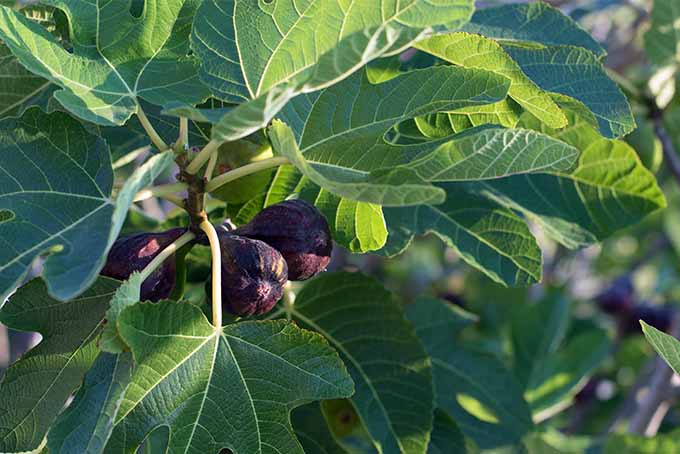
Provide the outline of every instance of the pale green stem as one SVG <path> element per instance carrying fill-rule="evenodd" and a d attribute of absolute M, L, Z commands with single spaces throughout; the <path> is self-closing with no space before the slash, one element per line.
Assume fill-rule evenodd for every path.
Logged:
<path fill-rule="evenodd" d="M 253 173 L 270 168 L 290 163 L 286 157 L 274 157 L 272 158 L 266 159 L 248 164 L 227 172 L 216 177 L 206 184 L 206 192 L 211 192 L 223 185 L 240 178 Z"/>
<path fill-rule="evenodd" d="M 206 170 L 204 176 L 206 180 L 206 181 L 210 181 L 212 179 L 217 162 L 218 156 L 218 154 L 216 150 L 210 157 L 210 158 L 206 167 Z"/>
<path fill-rule="evenodd" d="M 212 318 L 214 327 L 218 329 L 222 327 L 221 275 L 221 252 L 217 233 L 213 225 L 209 221 L 205 220 L 198 225 L 207 235 L 211 250 L 212 264 L 212 288 L 211 292 L 212 302 Z"/>
<path fill-rule="evenodd" d="M 148 278 L 163 262 L 183 246 L 187 244 L 195 238 L 195 233 L 188 231 L 178 238 L 164 249 L 140 272 L 141 280 L 142 282 Z"/>
<path fill-rule="evenodd" d="M 296 296 L 292 289 L 291 282 L 289 281 L 284 285 L 283 302 L 283 309 L 286 315 L 287 320 L 291 321 L 294 309 L 295 298 Z"/>
<path fill-rule="evenodd" d="M 164 151 L 168 149 L 168 146 L 159 135 L 151 124 L 143 110 L 139 104 L 137 110 L 137 115 L 139 120 L 152 142 L 160 151 Z"/>
<path fill-rule="evenodd" d="M 172 196 L 174 193 L 188 189 L 186 183 L 178 182 L 179 183 L 174 183 L 146 188 L 139 191 L 135 196 L 133 200 L 134 202 L 138 202 L 144 200 L 154 197 L 165 197 L 169 195 Z"/>
<path fill-rule="evenodd" d="M 205 163 L 209 160 L 213 153 L 217 151 L 217 150 L 221 144 L 221 142 L 215 140 L 211 140 L 192 160 L 186 168 L 186 172 L 190 174 L 196 174 Z"/>
<path fill-rule="evenodd" d="M 178 139 L 179 145 L 179 149 L 181 149 L 188 144 L 188 133 L 189 135 L 188 119 L 185 117 L 180 117 L 179 122 L 179 135 Z"/>

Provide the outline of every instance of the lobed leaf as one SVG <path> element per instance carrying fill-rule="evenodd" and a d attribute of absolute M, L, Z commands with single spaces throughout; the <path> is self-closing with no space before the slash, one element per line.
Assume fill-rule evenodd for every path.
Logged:
<path fill-rule="evenodd" d="M 321 275 L 308 283 L 298 294 L 290 316 L 301 326 L 312 329 L 321 334 L 337 349 L 355 383 L 356 392 L 351 398 L 352 405 L 363 422 L 379 452 L 386 454 L 411 453 L 426 453 L 432 425 L 433 400 L 430 361 L 394 299 L 379 283 L 360 274 L 335 273 Z"/>
<path fill-rule="evenodd" d="M 95 361 L 99 352 L 96 343 L 104 321 L 104 314 L 111 298 L 119 283 L 109 278 L 100 278 L 80 296 L 69 301 L 63 302 L 50 297 L 45 283 L 38 279 L 33 280 L 18 290 L 0 310 L 0 322 L 13 329 L 24 331 L 36 331 L 42 334 L 43 340 L 7 370 L 0 384 L 0 452 L 30 452 L 42 447 L 45 435 L 73 391 L 81 385 L 83 377 Z"/>
<path fill-rule="evenodd" d="M 86 3 L 76 0 L 51 0 L 46 2 L 63 10 L 71 22 L 73 53 L 69 52 L 47 31 L 21 14 L 5 7 L 0 7 L 0 38 L 24 67 L 33 73 L 51 81 L 62 88 L 53 95 L 67 110 L 85 120 L 106 126 L 121 125 L 138 110 L 138 96 L 154 104 L 162 105 L 170 101 L 197 103 L 207 98 L 208 93 L 198 79 L 196 58 L 189 55 L 188 37 L 194 13 L 199 2 L 195 0 L 146 0 L 140 19 L 131 15 L 129 1 L 98 3 Z"/>
<path fill-rule="evenodd" d="M 135 451 L 147 437 L 160 427 L 167 426 L 168 452 L 199 451 L 216 454 L 224 448 L 236 454 L 247 454 L 255 452 L 303 453 L 290 425 L 289 413 L 295 407 L 314 400 L 346 397 L 353 393 L 353 384 L 338 356 L 321 337 L 284 321 L 243 322 L 216 329 L 208 322 L 200 309 L 191 304 L 166 301 L 156 304 L 144 303 L 131 306 L 122 311 L 117 322 L 122 339 L 131 349 L 136 366 L 116 419 L 111 438 L 104 453 Z"/>

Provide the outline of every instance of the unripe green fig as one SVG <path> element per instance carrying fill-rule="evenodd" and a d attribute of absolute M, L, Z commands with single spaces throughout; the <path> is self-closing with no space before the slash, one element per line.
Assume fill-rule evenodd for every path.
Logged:
<path fill-rule="evenodd" d="M 309 279 L 324 270 L 330 261 L 333 245 L 330 230 L 326 219 L 314 206 L 302 200 L 287 200 L 265 208 L 260 212 L 247 224 L 235 230 L 235 234 L 262 241 L 266 243 L 279 251 L 287 263 L 288 267 L 288 279 L 296 281 Z"/>
<path fill-rule="evenodd" d="M 142 270 L 166 247 L 187 231 L 185 228 L 175 228 L 164 232 L 154 233 L 142 233 L 120 238 L 114 243 L 108 255 L 106 264 L 99 274 L 119 280 L 126 280 L 133 272 Z M 142 283 L 140 295 L 142 300 L 158 301 L 169 297 L 175 285 L 175 272 L 176 266 L 174 254 L 167 259 Z"/>
<path fill-rule="evenodd" d="M 224 310 L 234 315 L 241 316 L 261 315 L 271 311 L 283 294 L 283 290 L 288 278 L 287 264 L 279 252 L 264 242 L 235 235 L 224 230 L 218 230 L 221 255 L 221 284 L 222 306 Z M 206 290 L 210 296 L 211 284 L 207 284 Z"/>

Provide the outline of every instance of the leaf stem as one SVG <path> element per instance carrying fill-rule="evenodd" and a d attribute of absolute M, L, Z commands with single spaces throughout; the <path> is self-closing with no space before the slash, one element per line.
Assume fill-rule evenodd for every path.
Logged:
<path fill-rule="evenodd" d="M 138 105 L 137 114 L 139 120 L 144 129 L 149 137 L 153 143 L 160 151 L 165 151 L 170 147 L 166 144 L 151 124 L 141 106 L 142 105 Z"/>
<path fill-rule="evenodd" d="M 217 151 L 222 142 L 215 140 L 211 140 L 191 161 L 186 168 L 186 172 L 190 174 L 196 174 L 200 169 L 206 161 L 208 161 L 213 153 Z"/>
<path fill-rule="evenodd" d="M 212 302 L 212 313 L 213 327 L 220 329 L 222 326 L 222 312 L 221 289 L 221 252 L 217 233 L 213 225 L 209 221 L 205 220 L 198 226 L 207 234 L 211 250 L 212 264 L 212 288 L 211 292 Z"/>
<path fill-rule="evenodd" d="M 227 172 L 216 177 L 206 184 L 206 191 L 210 192 L 225 184 L 245 176 L 259 171 L 278 166 L 288 164 L 289 160 L 284 157 L 277 156 L 248 164 Z"/>
<path fill-rule="evenodd" d="M 155 186 L 143 189 L 138 192 L 134 197 L 133 201 L 137 202 L 148 199 L 152 197 L 161 197 L 172 196 L 174 193 L 188 189 L 187 188 L 187 184 L 182 182 L 168 184 Z"/>
<path fill-rule="evenodd" d="M 217 151 L 216 151 L 212 153 L 208 162 L 204 176 L 206 180 L 206 181 L 210 181 L 212 179 L 217 161 L 218 155 Z"/>
<path fill-rule="evenodd" d="M 162 263 L 179 249 L 190 242 L 195 238 L 195 234 L 191 231 L 187 231 L 164 249 L 140 272 L 141 282 L 145 281 Z"/>
<path fill-rule="evenodd" d="M 179 128 L 178 147 L 181 151 L 188 143 L 188 135 L 189 131 L 188 122 L 188 118 L 184 117 L 180 117 L 179 122 Z"/>
<path fill-rule="evenodd" d="M 283 309 L 286 315 L 288 321 L 292 320 L 292 317 L 294 309 L 295 298 L 296 296 L 292 288 L 291 282 L 289 281 L 284 285 L 283 302 Z"/>

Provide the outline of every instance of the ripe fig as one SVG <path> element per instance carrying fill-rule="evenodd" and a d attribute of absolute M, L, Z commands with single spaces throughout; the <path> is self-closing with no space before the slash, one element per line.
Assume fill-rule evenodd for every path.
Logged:
<path fill-rule="evenodd" d="M 283 294 L 283 288 L 288 278 L 287 264 L 279 252 L 264 242 L 239 236 L 222 230 L 218 230 L 221 254 L 222 304 L 224 310 L 238 316 L 260 315 L 271 311 Z M 209 296 L 210 287 L 206 286 Z"/>
<path fill-rule="evenodd" d="M 259 213 L 247 224 L 233 231 L 238 235 L 262 241 L 278 250 L 286 261 L 288 266 L 288 279 L 297 281 L 309 279 L 325 269 L 330 260 L 333 246 L 329 226 L 323 215 L 312 205 L 302 200 L 289 200 L 267 207 Z"/>
<path fill-rule="evenodd" d="M 603 292 L 595 298 L 599 308 L 604 312 L 611 315 L 621 315 L 626 313 L 631 310 L 634 302 L 634 287 L 629 275 L 625 275 L 614 280 L 610 286 Z"/>
<path fill-rule="evenodd" d="M 140 271 L 147 265 L 167 246 L 186 232 L 186 228 L 175 228 L 164 232 L 154 233 L 143 233 L 120 238 L 113 245 L 108 255 L 107 262 L 99 274 L 119 280 L 125 280 L 135 271 Z M 158 301 L 169 297 L 175 284 L 175 258 L 173 254 L 143 282 L 140 295 L 142 300 Z"/>

